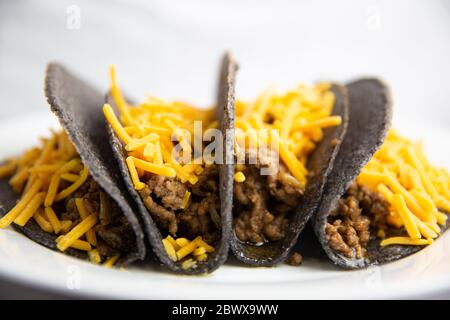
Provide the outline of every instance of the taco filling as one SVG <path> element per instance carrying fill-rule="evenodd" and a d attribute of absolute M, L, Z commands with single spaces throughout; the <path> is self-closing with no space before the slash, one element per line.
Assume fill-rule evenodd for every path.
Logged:
<path fill-rule="evenodd" d="M 427 160 L 423 152 L 421 144 L 413 142 L 401 136 L 392 129 L 388 134 L 385 142 L 363 169 L 357 179 L 351 185 L 330 214 L 325 228 L 326 236 L 331 248 L 338 253 L 352 259 L 359 259 L 366 258 L 368 254 L 368 243 L 373 240 L 379 240 L 381 247 L 393 245 L 412 245 L 421 246 L 430 244 L 441 234 L 441 228 L 446 225 L 447 215 L 443 212 L 450 213 L 450 175 L 446 170 L 434 167 Z"/>
<path fill-rule="evenodd" d="M 179 261 L 184 269 L 191 268 L 199 262 L 207 260 L 209 254 L 215 251 L 214 246 L 219 242 L 221 225 L 219 193 L 219 176 L 217 166 L 211 162 L 205 161 L 203 139 L 197 132 L 205 132 L 209 129 L 218 128 L 218 122 L 214 120 L 214 109 L 202 110 L 182 102 L 169 102 L 151 96 L 141 103 L 133 106 L 126 102 L 116 82 L 115 69 L 111 67 L 111 93 L 120 115 L 118 119 L 109 103 L 104 105 L 103 112 L 108 122 L 124 146 L 129 174 L 134 187 L 138 192 L 144 204 L 163 236 L 163 244 L 169 257 L 174 261 Z"/>
<path fill-rule="evenodd" d="M 261 245 L 267 242 L 282 240 L 286 235 L 292 215 L 300 205 L 310 173 L 307 169 L 308 158 L 323 138 L 323 129 L 340 125 L 342 121 L 340 116 L 332 115 L 335 99 L 330 85 L 324 83 L 313 86 L 302 85 L 295 89 L 282 94 L 266 92 L 254 101 L 250 102 L 236 101 L 236 138 L 235 149 L 237 166 L 234 181 L 234 231 L 240 241 L 253 245 Z"/>
<path fill-rule="evenodd" d="M 61 251 L 65 251 L 69 248 L 86 252 L 92 262 L 112 266 L 119 258 L 133 248 L 135 241 L 135 236 L 127 220 L 122 214 L 119 208 L 91 177 L 87 167 L 83 163 L 65 132 L 54 132 L 50 138 L 42 139 L 42 146 L 32 148 L 19 157 L 10 160 L 0 168 L 0 179 L 9 178 L 9 183 L 14 192 L 18 194 L 20 198 L 16 205 L 0 220 L 0 228 L 5 228 L 13 223 L 24 228 L 31 220 L 35 221 L 42 231 L 55 235 L 56 247 Z"/>

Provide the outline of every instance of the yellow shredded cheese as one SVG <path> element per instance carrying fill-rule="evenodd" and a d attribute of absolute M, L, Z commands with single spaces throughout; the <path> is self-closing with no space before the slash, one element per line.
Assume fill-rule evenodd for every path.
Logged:
<path fill-rule="evenodd" d="M 145 184 L 140 181 L 138 173 L 136 169 L 135 162 L 133 161 L 133 157 L 129 156 L 131 157 L 127 157 L 126 162 L 126 163 L 128 167 L 131 178 L 132 181 L 136 190 L 142 190 L 145 186 Z"/>
<path fill-rule="evenodd" d="M 10 160 L 0 167 L 0 175 L 5 178 L 10 177 L 9 182 L 11 186 L 20 196 L 16 205 L 0 219 L 0 228 L 5 228 L 14 223 L 20 226 L 25 226 L 32 218 L 45 233 L 63 234 L 56 239 L 57 247 L 63 251 L 70 248 L 88 252 L 92 262 L 100 263 L 102 258 L 96 248 L 97 242 L 94 226 L 100 219 L 102 225 L 107 225 L 109 221 L 110 200 L 104 192 L 100 191 L 100 205 L 99 212 L 88 212 L 95 209 L 91 204 L 88 208 L 84 198 L 74 198 L 75 205 L 81 221 L 77 226 L 70 220 L 60 220 L 59 208 L 65 203 L 57 203 L 64 201 L 81 187 L 87 180 L 89 176 L 88 168 L 83 165 L 80 158 L 65 132 L 52 132 L 52 138 L 42 139 L 42 147 L 35 147 L 25 152 L 22 156 Z"/>
<path fill-rule="evenodd" d="M 428 245 L 433 243 L 433 239 L 412 239 L 408 237 L 393 237 L 382 240 L 380 244 L 382 247 L 384 246 L 397 244 L 402 245 Z"/>
<path fill-rule="evenodd" d="M 177 243 L 175 239 L 172 236 L 168 235 L 165 239 L 171 243 L 175 250 L 178 250 L 180 247 Z"/>
<path fill-rule="evenodd" d="M 75 174 L 69 173 L 65 173 L 60 175 L 60 178 L 66 181 L 70 182 L 74 183 L 73 182 L 77 181 L 77 180 L 79 176 Z"/>
<path fill-rule="evenodd" d="M 234 181 L 239 182 L 237 183 L 241 183 L 245 181 L 245 175 L 240 171 L 239 171 L 235 173 L 234 177 Z"/>
<path fill-rule="evenodd" d="M 207 254 L 205 253 L 206 254 L 202 254 L 196 257 L 197 261 L 205 261 L 207 258 Z"/>
<path fill-rule="evenodd" d="M 59 185 L 61 178 L 59 174 L 54 174 L 51 179 L 50 182 L 50 183 L 45 199 L 44 203 L 45 207 L 50 207 L 53 203 L 57 194 Z"/>
<path fill-rule="evenodd" d="M 4 217 L 0 219 L 0 228 L 5 228 L 9 226 L 23 211 L 29 203 L 38 193 L 43 183 L 39 180 L 36 180 L 30 188 L 19 201 Z"/>
<path fill-rule="evenodd" d="M 84 204 L 84 199 L 82 198 L 76 198 L 75 201 L 76 206 L 79 214 L 82 220 L 86 219 L 89 215 Z M 89 243 L 94 246 L 98 243 L 97 242 L 95 231 L 91 229 L 86 232 L 86 237 Z"/>
<path fill-rule="evenodd" d="M 180 260 L 186 256 L 192 253 L 198 246 L 198 245 L 195 239 L 194 241 L 190 242 L 184 246 L 179 249 L 176 253 L 178 260 Z"/>
<path fill-rule="evenodd" d="M 187 269 L 191 268 L 195 266 L 197 262 L 195 260 L 191 259 L 188 259 L 186 260 L 181 263 L 182 268 L 186 270 Z"/>
<path fill-rule="evenodd" d="M 42 193 L 37 193 L 25 207 L 19 215 L 14 221 L 17 225 L 22 226 L 24 226 L 32 217 L 41 205 L 43 204 L 45 196 L 45 193 L 41 192 Z"/>
<path fill-rule="evenodd" d="M 220 124 L 213 119 L 214 113 L 213 109 L 203 110 L 182 102 L 168 102 L 154 97 L 150 97 L 140 104 L 132 107 L 125 101 L 118 85 L 114 66 L 110 66 L 111 93 L 119 112 L 119 117 L 116 116 L 111 106 L 106 103 L 103 107 L 103 112 L 106 119 L 122 143 L 127 154 L 127 166 L 135 189 L 141 190 L 146 186 L 139 179 L 147 173 L 179 178 L 183 183 L 188 182 L 193 185 L 198 182 L 198 177 L 203 171 L 204 164 L 202 159 L 201 163 L 195 166 L 186 166 L 181 160 L 172 156 L 173 147 L 172 138 L 175 137 L 182 150 L 181 154 L 187 153 L 192 156 L 194 148 L 194 139 L 190 139 L 194 131 L 194 121 L 201 121 L 202 130 L 217 128 Z"/>
<path fill-rule="evenodd" d="M 163 165 L 154 164 L 134 157 L 129 157 L 133 161 L 136 168 L 139 168 L 145 171 L 159 175 L 170 177 L 174 177 L 176 176 L 176 172 L 173 168 L 167 167 Z"/>
<path fill-rule="evenodd" d="M 51 224 L 54 231 L 57 234 L 61 231 L 62 227 L 61 223 L 58 218 L 52 207 L 45 207 L 45 212 L 48 219 Z"/>
<path fill-rule="evenodd" d="M 427 245 L 432 243 L 434 239 L 438 237 L 441 232 L 439 225 L 444 226 L 448 216 L 439 210 L 444 210 L 446 214 L 450 213 L 446 207 L 450 200 L 450 175 L 446 170 L 433 167 L 427 160 L 423 152 L 421 144 L 409 140 L 401 136 L 395 130 L 390 130 L 385 141 L 382 146 L 364 168 L 356 180 L 359 185 L 364 185 L 380 194 L 389 203 L 390 212 L 387 218 L 388 225 L 395 228 L 404 228 L 406 236 L 387 237 L 380 242 L 382 246 L 397 244 L 402 245 Z"/>
<path fill-rule="evenodd" d="M 64 251 L 69 247 L 89 230 L 97 223 L 97 218 L 95 215 L 91 214 L 86 218 L 84 219 L 77 225 L 68 233 L 62 237 L 60 241 L 56 244 L 59 250 Z"/>
<path fill-rule="evenodd" d="M 177 179 L 188 186 L 182 200 L 180 210 L 187 209 L 190 205 L 192 193 L 190 188 L 199 181 L 199 177 L 212 162 L 202 155 L 193 154 L 198 141 L 203 152 L 203 137 L 198 134 L 196 129 L 200 128 L 204 132 L 209 129 L 220 128 L 220 123 L 214 119 L 216 111 L 212 109 L 204 110 L 179 101 L 168 102 L 162 99 L 150 97 L 138 105 L 131 106 L 125 101 L 118 85 L 115 69 L 112 65 L 110 69 L 111 87 L 111 94 L 120 114 L 115 114 L 113 108 L 106 103 L 103 107 L 103 112 L 107 121 L 121 142 L 126 156 L 126 162 L 131 182 L 136 190 L 143 190 L 146 186 L 145 182 L 153 175 L 158 175 Z M 210 253 L 214 252 L 214 248 L 205 242 L 200 236 L 191 241 L 182 237 L 175 239 L 169 235 L 161 241 L 170 259 L 180 263 L 184 267 L 194 267 L 198 261 L 204 261 Z M 304 167 L 303 163 L 299 162 L 300 167 Z M 193 254 L 194 250 L 197 254 Z"/>
<path fill-rule="evenodd" d="M 33 218 L 40 227 L 40 228 L 46 232 L 51 233 L 53 232 L 53 228 L 51 224 L 45 219 L 42 213 L 42 210 L 38 210 L 34 213 Z"/>
<path fill-rule="evenodd" d="M 61 167 L 62 163 L 58 163 L 60 162 L 53 164 L 47 164 L 36 166 L 32 168 L 29 169 L 30 172 L 37 173 L 52 173 L 56 171 Z"/>
<path fill-rule="evenodd" d="M 14 159 L 7 161 L 7 163 L 3 165 L 0 166 L 0 179 L 2 179 L 6 177 L 11 176 L 14 172 L 15 171 L 18 164 L 18 160 Z"/>
<path fill-rule="evenodd" d="M 296 179 L 304 186 L 307 182 L 308 171 L 306 167 L 308 157 L 323 137 L 323 129 L 341 125 L 342 120 L 340 116 L 332 115 L 335 98 L 329 84 L 322 83 L 314 86 L 301 85 L 297 88 L 280 95 L 271 90 L 267 90 L 253 102 L 236 101 L 236 116 L 235 123 L 237 128 L 235 145 L 242 150 L 249 150 L 259 147 L 265 147 L 279 152 L 279 156 L 292 175 Z M 235 178 L 235 182 L 243 182 L 242 177 L 239 173 Z"/>
<path fill-rule="evenodd" d="M 214 248 L 204 241 L 201 237 L 198 237 L 195 239 L 198 245 L 198 246 L 203 247 L 205 248 L 207 253 L 211 253 L 214 252 Z"/>
<path fill-rule="evenodd" d="M 77 181 L 76 181 L 71 185 L 58 193 L 55 198 L 55 201 L 59 201 L 64 199 L 73 193 L 85 182 L 89 175 L 88 167 L 84 166 L 81 172 L 80 176 Z"/>
<path fill-rule="evenodd" d="M 402 195 L 396 194 L 394 194 L 393 199 L 393 206 L 396 211 L 400 216 L 403 222 L 407 232 L 411 239 L 420 239 L 421 235 L 415 222 L 414 221 L 413 217 L 413 213 L 409 210 Z"/>
<path fill-rule="evenodd" d="M 9 181 L 10 185 L 14 188 L 13 189 L 16 193 L 20 193 L 21 189 L 22 191 L 23 186 L 27 180 L 29 176 L 30 172 L 28 167 L 25 167 L 18 171 Z"/>
<path fill-rule="evenodd" d="M 166 252 L 171 260 L 176 261 L 178 260 L 175 249 L 172 243 L 167 239 L 163 239 L 162 241 Z"/>
<path fill-rule="evenodd" d="M 175 262 L 180 261 L 182 268 L 191 268 L 196 266 L 196 261 L 200 262 L 207 260 L 208 254 L 214 252 L 214 248 L 208 244 L 203 240 L 201 236 L 197 236 L 194 240 L 191 241 L 186 238 L 179 238 L 175 239 L 169 235 L 162 240 L 163 245 L 166 252 L 170 259 Z"/>
<path fill-rule="evenodd" d="M 73 221 L 67 220 L 62 220 L 61 223 L 61 233 L 64 234 L 68 233 L 69 232 L 71 228 L 73 223 L 71 222 Z"/>
<path fill-rule="evenodd" d="M 90 250 L 88 253 L 90 261 L 96 264 L 102 263 L 101 262 L 101 257 L 98 250 L 96 249 L 92 249 L 94 250 Z"/>
<path fill-rule="evenodd" d="M 181 209 L 184 209 L 188 207 L 190 200 L 191 192 L 190 192 L 186 190 L 182 200 Z"/>
<path fill-rule="evenodd" d="M 82 240 L 78 240 L 80 239 L 76 240 L 70 245 L 70 248 L 76 249 L 89 252 L 92 250 L 91 244 L 89 242 Z M 56 241 L 57 243 L 62 240 L 64 236 L 61 236 L 56 239 Z"/>
<path fill-rule="evenodd" d="M 105 104 L 103 107 L 103 112 L 106 118 L 113 129 L 119 138 L 121 140 L 126 144 L 130 143 L 131 139 L 131 138 L 120 123 L 115 114 L 112 108 L 109 104 Z"/>
<path fill-rule="evenodd" d="M 177 238 L 175 241 L 180 248 L 187 246 L 190 242 L 187 238 Z"/>
<path fill-rule="evenodd" d="M 199 247 L 193 251 L 192 254 L 195 256 L 199 256 L 205 254 L 207 252 L 205 248 L 203 247 Z"/>
<path fill-rule="evenodd" d="M 159 137 L 159 135 L 155 133 L 151 133 L 139 139 L 134 139 L 129 142 L 125 147 L 126 152 L 127 151 L 133 151 L 143 147 L 149 146 L 153 146 L 154 142 L 158 141 Z"/>
<path fill-rule="evenodd" d="M 106 260 L 103 265 L 105 268 L 109 268 L 113 266 L 117 261 L 119 259 L 119 255 L 114 255 L 116 256 L 113 256 Z"/>

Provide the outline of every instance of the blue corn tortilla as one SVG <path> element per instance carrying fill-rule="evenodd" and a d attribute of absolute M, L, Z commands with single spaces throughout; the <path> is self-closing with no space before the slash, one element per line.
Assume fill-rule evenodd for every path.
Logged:
<path fill-rule="evenodd" d="M 358 80 L 348 84 L 350 117 L 347 134 L 343 142 L 332 172 L 325 188 L 323 200 L 313 222 L 316 235 L 327 256 L 338 266 L 347 269 L 356 269 L 397 260 L 422 250 L 426 246 L 415 246 L 393 245 L 380 247 L 380 239 L 371 239 L 367 246 L 367 257 L 360 259 L 350 259 L 332 250 L 326 239 L 325 227 L 330 213 L 351 184 L 357 177 L 363 168 L 381 146 L 391 125 L 392 113 L 392 106 L 390 90 L 381 80 L 372 78 Z M 449 227 L 448 219 L 446 225 L 441 228 L 442 232 Z M 395 235 L 396 229 L 392 229 L 387 232 Z"/>
<path fill-rule="evenodd" d="M 205 262 L 197 263 L 196 268 L 183 269 L 179 261 L 175 262 L 170 259 L 165 250 L 162 243 L 162 235 L 157 225 L 145 206 L 141 197 L 134 187 L 125 161 L 126 157 L 126 153 L 123 145 L 109 124 L 110 123 L 106 123 L 111 145 L 117 164 L 130 195 L 138 209 L 148 241 L 154 253 L 162 264 L 170 270 L 176 273 L 192 275 L 210 273 L 220 267 L 227 259 L 229 248 L 229 240 L 231 232 L 231 214 L 233 190 L 233 186 L 234 164 L 218 164 L 219 168 L 219 183 L 221 222 L 221 235 L 220 240 L 213 253 L 209 254 L 208 258 Z M 235 76 L 237 69 L 237 65 L 233 60 L 229 54 L 225 54 L 221 63 L 217 96 L 217 118 L 221 123 L 221 128 L 224 138 L 224 159 L 228 157 L 233 157 L 233 136 L 226 137 L 225 132 L 233 127 L 234 121 L 234 114 Z M 117 107 L 109 94 L 105 99 L 117 112 Z"/>
<path fill-rule="evenodd" d="M 361 268 L 374 263 L 379 263 L 394 260 L 417 251 L 419 247 L 390 246 L 382 250 L 378 243 L 371 241 L 368 246 L 368 259 L 350 259 L 332 250 L 326 238 L 325 227 L 328 220 L 329 214 L 365 165 L 382 144 L 391 125 L 392 107 L 389 89 L 379 79 L 363 79 L 352 82 L 347 85 L 349 100 L 350 118 L 347 132 L 337 157 L 331 174 L 325 187 L 323 199 L 313 220 L 314 230 L 327 256 L 337 265 L 344 268 Z"/>
<path fill-rule="evenodd" d="M 295 244 L 304 227 L 316 210 L 320 202 L 322 195 L 322 191 L 333 166 L 334 161 L 337 155 L 342 141 L 345 135 L 349 116 L 347 98 L 347 92 L 346 88 L 337 84 L 332 84 L 332 90 L 335 96 L 335 104 L 333 110 L 333 115 L 340 115 L 343 123 L 339 126 L 325 129 L 323 139 L 317 146 L 309 158 L 307 166 L 308 170 L 312 175 L 308 180 L 300 205 L 294 213 L 291 218 L 286 236 L 284 239 L 277 241 L 270 241 L 260 246 L 244 243 L 239 240 L 233 230 L 230 242 L 232 251 L 237 258 L 244 263 L 256 266 L 272 266 L 285 260 L 290 255 Z"/>
<path fill-rule="evenodd" d="M 108 137 L 103 124 L 101 109 L 103 102 L 103 95 L 84 81 L 73 75 L 61 65 L 54 63 L 50 63 L 47 68 L 45 80 L 45 92 L 50 108 L 58 118 L 61 125 L 74 145 L 83 162 L 88 168 L 91 176 L 118 206 L 129 222 L 135 235 L 136 243 L 134 249 L 125 256 L 121 258 L 119 263 L 124 265 L 144 258 L 146 253 L 144 242 L 144 234 L 133 208 L 130 206 L 128 196 L 120 176 L 115 173 L 115 163 L 111 159 L 111 152 L 106 142 Z M 51 249 L 57 250 L 55 240 L 57 236 L 41 230 L 34 220 L 30 220 L 23 228 L 13 224 L 15 228 L 36 242 Z M 12 190 L 7 180 L 3 179 L 0 183 L 0 216 L 6 213 L 18 202 L 18 196 Z M 88 255 L 80 251 L 68 248 L 65 253 L 83 258 Z"/>
<path fill-rule="evenodd" d="M 48 248 L 54 250 L 58 250 L 55 241 L 57 237 L 54 233 L 48 233 L 42 230 L 38 224 L 32 219 L 30 219 L 27 224 L 23 227 L 16 225 L 15 223 L 11 224 L 13 228 L 26 236 L 35 242 Z M 4 216 L 7 213 L 13 208 L 20 199 L 18 195 L 13 191 L 9 183 L 9 179 L 0 179 L 0 217 Z M 68 248 L 65 253 L 72 256 L 84 259 L 87 258 L 86 253 L 81 251 Z"/>

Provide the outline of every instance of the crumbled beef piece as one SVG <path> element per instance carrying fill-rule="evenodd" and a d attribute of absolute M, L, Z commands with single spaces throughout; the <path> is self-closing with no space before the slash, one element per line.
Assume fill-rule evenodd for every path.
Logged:
<path fill-rule="evenodd" d="M 302 188 L 301 183 L 290 174 L 288 170 L 284 165 L 280 165 L 277 173 L 273 175 L 267 175 L 267 181 L 270 192 L 276 199 L 278 201 L 286 204 L 291 207 L 297 207 L 299 200 L 299 192 Z"/>
<path fill-rule="evenodd" d="M 98 251 L 101 257 L 110 257 L 120 253 L 112 247 L 110 246 L 105 242 L 101 240 L 98 240 L 96 248 Z"/>
<path fill-rule="evenodd" d="M 158 204 L 153 200 L 152 196 L 152 192 L 148 185 L 140 191 L 140 195 L 142 198 L 146 207 L 149 211 L 152 216 L 156 221 L 159 226 L 167 230 L 173 235 L 177 234 L 178 229 L 178 225 L 176 215 L 174 211 L 167 209 L 163 206 Z"/>
<path fill-rule="evenodd" d="M 201 197 L 216 193 L 218 190 L 218 181 L 217 179 L 218 175 L 218 171 L 217 166 L 207 166 L 204 170 L 198 177 L 198 182 L 190 188 L 192 193 L 193 194 Z"/>
<path fill-rule="evenodd" d="M 139 191 L 145 205 L 160 228 L 175 236 L 181 236 L 191 238 L 201 235 L 208 243 L 218 239 L 218 231 L 221 225 L 220 216 L 220 204 L 218 194 L 218 172 L 216 166 L 208 166 L 204 170 L 198 177 L 197 183 L 193 185 L 189 183 L 183 183 L 177 178 L 172 178 L 155 175 L 148 175 L 145 188 Z M 191 194 L 190 202 L 187 208 L 181 208 L 183 198 L 186 192 L 190 190 Z"/>
<path fill-rule="evenodd" d="M 278 166 L 278 170 L 272 175 L 261 175 L 261 168 L 274 163 L 270 160 L 262 159 L 257 165 L 247 165 L 243 172 L 246 178 L 244 182 L 239 183 L 235 182 L 234 187 L 235 206 L 234 229 L 239 240 L 255 244 L 259 244 L 269 241 L 276 241 L 284 238 L 288 226 L 290 213 L 294 211 L 299 204 L 300 198 L 303 193 L 303 187 L 289 172 L 282 162 Z"/>
<path fill-rule="evenodd" d="M 216 195 L 212 194 L 206 197 L 205 197 L 199 202 L 192 203 L 188 208 L 180 213 L 179 216 L 180 233 L 185 235 L 189 238 L 193 238 L 198 235 L 203 235 L 205 240 L 210 243 L 217 240 L 217 233 L 211 233 L 210 230 L 219 229 L 220 227 L 220 220 L 219 225 L 212 219 L 216 219 L 219 211 L 220 211 L 220 204 Z"/>
<path fill-rule="evenodd" d="M 175 178 L 171 178 L 159 175 L 151 175 L 147 181 L 147 186 L 151 191 L 161 202 L 164 207 L 168 209 L 176 210 L 181 208 L 183 198 L 187 189 L 186 185 L 177 179 Z"/>
<path fill-rule="evenodd" d="M 357 185 L 355 181 L 346 192 L 343 198 L 339 200 L 337 206 L 330 214 L 329 220 L 326 225 L 325 230 L 331 248 L 349 258 L 355 258 L 360 259 L 366 256 L 366 246 L 370 239 L 372 230 L 384 229 L 386 226 L 386 218 L 389 211 L 387 201 L 377 193 L 372 191 L 366 187 Z"/>
<path fill-rule="evenodd" d="M 99 212 L 99 204 L 100 190 L 97 183 L 90 177 L 81 186 L 72 195 L 66 198 L 65 203 L 65 211 L 61 215 L 61 220 L 69 220 L 75 223 L 73 225 L 79 222 L 79 216 L 75 201 L 76 198 L 83 198 L 86 209 L 91 214 Z"/>
<path fill-rule="evenodd" d="M 65 208 L 61 209 L 64 211 L 60 214 L 60 219 L 63 220 L 69 220 L 73 222 L 72 226 L 78 223 L 80 218 L 75 203 L 75 197 L 70 197 L 66 199 L 65 204 Z M 56 211 L 60 213 L 60 210 Z"/>
<path fill-rule="evenodd" d="M 114 249 L 115 250 L 123 252 L 133 247 L 134 242 L 134 238 L 133 234 L 129 232 L 131 228 L 127 219 L 123 216 L 115 219 L 105 226 L 103 225 L 98 225 L 94 228 L 98 236 L 104 241 L 106 245 Z"/>
<path fill-rule="evenodd" d="M 287 229 L 289 221 L 287 217 L 283 214 L 273 215 L 266 211 L 263 218 L 264 227 L 263 230 L 265 237 L 271 241 L 281 240 L 285 237 L 285 233 Z"/>
<path fill-rule="evenodd" d="M 286 259 L 285 263 L 292 266 L 298 266 L 302 264 L 303 258 L 301 254 L 297 252 L 295 252 L 287 259 Z"/>

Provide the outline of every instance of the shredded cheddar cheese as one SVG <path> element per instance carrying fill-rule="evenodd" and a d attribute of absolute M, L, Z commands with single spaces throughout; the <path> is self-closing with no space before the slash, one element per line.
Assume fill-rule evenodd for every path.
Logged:
<path fill-rule="evenodd" d="M 71 228 L 73 223 L 71 222 L 73 221 L 67 220 L 62 220 L 61 223 L 61 232 L 62 234 L 66 234 Z"/>
<path fill-rule="evenodd" d="M 111 257 L 106 261 L 105 261 L 103 265 L 105 268 L 109 268 L 113 266 L 117 261 L 119 257 L 119 255 L 115 255 Z"/>
<path fill-rule="evenodd" d="M 111 88 L 111 94 L 119 113 L 117 116 L 110 104 L 103 105 L 103 112 L 107 121 L 121 142 L 126 156 L 126 163 L 132 184 L 136 190 L 141 191 L 146 187 L 145 181 L 152 175 L 158 175 L 177 179 L 183 183 L 188 183 L 193 187 L 199 180 L 199 176 L 210 163 L 201 155 L 194 154 L 198 142 L 203 152 L 203 137 L 195 130 L 201 128 L 201 134 L 209 129 L 220 128 L 219 122 L 214 120 L 214 109 L 203 110 L 179 101 L 170 102 L 154 97 L 149 97 L 141 103 L 133 106 L 126 102 L 117 83 L 115 68 L 111 66 L 110 70 Z M 179 238 L 175 239 L 169 235 L 161 241 L 169 258 L 175 262 L 179 262 L 183 268 L 190 268 L 195 266 L 198 261 L 203 261 L 207 258 L 207 254 L 213 252 L 215 249 L 198 237 L 192 242 L 185 238 Z M 180 210 L 188 209 L 192 203 L 191 191 L 186 190 L 181 202 Z M 194 250 L 204 247 L 201 254 L 193 255 Z M 177 147 L 179 152 L 175 154 Z M 185 155 L 189 156 L 186 160 Z"/>
<path fill-rule="evenodd" d="M 314 149 L 316 145 L 323 137 L 323 129 L 340 125 L 342 121 L 340 116 L 332 115 L 335 99 L 329 84 L 323 83 L 313 86 L 302 85 L 281 95 L 270 90 L 266 91 L 253 102 L 236 101 L 236 138 L 235 145 L 237 150 L 247 150 L 258 147 L 265 146 L 270 149 L 276 148 L 280 157 L 292 175 L 304 186 L 307 182 L 308 171 L 306 167 L 308 157 Z M 235 176 L 235 182 L 243 182 L 245 178 L 239 171 Z"/>
<path fill-rule="evenodd" d="M 213 119 L 213 109 L 205 110 L 199 109 L 182 102 L 168 102 L 154 97 L 150 97 L 140 104 L 135 106 L 129 105 L 124 99 L 117 82 L 115 69 L 112 65 L 110 69 L 111 85 L 111 93 L 119 112 L 117 117 L 109 103 L 104 105 L 103 112 L 106 119 L 123 144 L 128 156 L 126 160 L 132 182 L 136 190 L 142 190 L 146 185 L 139 180 L 146 172 L 148 173 L 178 178 L 183 182 L 197 183 L 197 177 L 202 171 L 205 164 L 201 163 L 193 167 L 184 165 L 180 159 L 175 159 L 172 155 L 172 149 L 176 145 L 172 144 L 173 136 L 183 152 L 192 153 L 195 139 L 189 139 L 194 131 L 194 121 L 201 121 L 202 130 L 218 126 Z"/>
<path fill-rule="evenodd" d="M 88 253 L 90 261 L 96 264 L 99 264 L 101 261 L 101 257 L 97 249 L 92 249 L 94 250 L 90 250 Z"/>
<path fill-rule="evenodd" d="M 33 218 L 40 227 L 43 230 L 49 233 L 51 233 L 53 232 L 53 228 L 51 224 L 45 219 L 42 213 L 42 210 L 37 210 L 33 216 Z"/>
<path fill-rule="evenodd" d="M 97 244 L 96 234 L 94 228 L 99 219 L 104 222 L 109 222 L 109 200 L 104 192 L 100 192 L 100 213 L 90 213 L 86 207 L 84 198 L 75 198 L 75 205 L 81 221 L 76 224 L 69 220 L 61 220 L 55 210 L 60 207 L 58 203 L 66 200 L 76 192 L 87 180 L 89 176 L 89 169 L 82 164 L 81 160 L 65 132 L 53 132 L 52 138 L 42 140 L 43 147 L 29 149 L 20 158 L 10 160 L 0 167 L 0 178 L 10 177 L 9 182 L 14 191 L 20 195 L 19 201 L 5 216 L 0 219 L 0 228 L 5 228 L 14 223 L 20 226 L 26 226 L 32 218 L 42 230 L 48 233 L 59 235 L 55 241 L 58 249 L 64 251 L 70 248 L 87 252 L 90 260 L 96 263 L 101 263 L 103 258 L 96 248 Z M 112 265 L 117 259 L 116 258 L 107 263 Z"/>
<path fill-rule="evenodd" d="M 185 238 L 179 238 L 175 239 L 170 235 L 165 238 L 162 241 L 165 250 L 171 260 L 175 262 L 180 261 L 183 269 L 188 269 L 196 266 L 197 262 L 206 261 L 208 254 L 212 253 L 216 250 L 204 241 L 201 236 L 196 237 L 195 239 L 191 241 Z"/>
<path fill-rule="evenodd" d="M 428 162 L 423 152 L 421 144 L 413 142 L 401 136 L 396 131 L 391 130 L 382 146 L 364 168 L 356 180 L 359 185 L 364 185 L 377 192 L 389 203 L 390 211 L 387 220 L 388 225 L 395 228 L 404 228 L 406 235 L 401 237 L 391 237 L 385 238 L 385 232 L 381 230 L 382 239 L 381 246 L 397 244 L 404 245 L 427 245 L 432 243 L 434 239 L 438 237 L 441 232 L 439 225 L 444 226 L 448 216 L 439 210 L 450 213 L 450 195 L 448 191 L 450 187 L 450 175 L 446 170 L 434 167 Z"/>
<path fill-rule="evenodd" d="M 244 182 L 246 178 L 245 179 L 245 175 L 240 171 L 239 171 L 235 173 L 234 177 L 234 181 L 238 182 L 239 183 L 240 183 Z"/>
<path fill-rule="evenodd" d="M 182 200 L 181 209 L 184 209 L 188 207 L 190 200 L 191 192 L 190 192 L 186 190 Z"/>
<path fill-rule="evenodd" d="M 2 166 L 0 166 L 0 179 L 10 176 L 14 173 L 18 164 L 18 160 L 14 159 L 8 161 Z"/>

